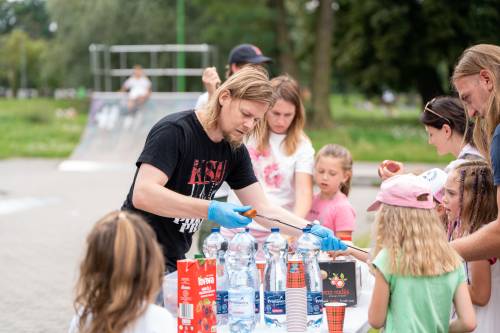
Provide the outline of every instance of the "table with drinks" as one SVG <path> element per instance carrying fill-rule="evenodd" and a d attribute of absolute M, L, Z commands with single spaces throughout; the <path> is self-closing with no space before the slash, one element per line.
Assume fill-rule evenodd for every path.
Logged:
<path fill-rule="evenodd" d="M 237 233 L 229 242 L 221 235 L 218 228 L 214 228 L 203 244 L 204 258 L 178 260 L 177 307 L 178 322 L 177 329 L 178 333 L 199 332 L 231 332 L 366 332 L 369 328 L 367 317 L 373 283 L 373 279 L 365 264 L 348 257 L 334 260 L 320 252 L 320 239 L 314 235 L 306 228 L 297 241 L 294 254 L 289 253 L 287 240 L 279 234 L 279 228 L 273 228 L 263 245 L 266 261 L 256 262 L 257 243 L 247 230 Z"/>

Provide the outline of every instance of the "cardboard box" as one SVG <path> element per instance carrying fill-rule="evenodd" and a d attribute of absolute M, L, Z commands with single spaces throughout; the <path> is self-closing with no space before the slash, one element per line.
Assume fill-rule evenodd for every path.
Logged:
<path fill-rule="evenodd" d="M 321 276 L 323 283 L 323 299 L 324 303 L 331 302 L 341 302 L 346 303 L 347 306 L 353 306 L 357 304 L 361 288 L 361 271 L 359 266 L 355 260 L 336 260 L 334 261 L 320 261 L 319 263 Z"/>
<path fill-rule="evenodd" d="M 180 260 L 177 262 L 178 276 L 178 333 L 213 333 L 217 331 L 216 320 L 216 261 L 212 258 L 209 259 L 201 258 L 199 259 L 190 259 Z"/>

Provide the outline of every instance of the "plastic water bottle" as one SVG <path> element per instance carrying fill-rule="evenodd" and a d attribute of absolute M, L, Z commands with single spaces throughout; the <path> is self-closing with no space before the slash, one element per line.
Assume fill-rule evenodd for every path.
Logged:
<path fill-rule="evenodd" d="M 228 248 L 228 241 L 220 232 L 220 228 L 211 228 L 211 234 L 203 241 L 203 252 L 206 258 L 216 258 L 216 283 L 217 281 L 216 290 L 217 323 L 218 326 L 226 325 L 228 321 L 228 288 L 229 278 L 225 263 L 225 254 Z"/>
<path fill-rule="evenodd" d="M 287 240 L 280 235 L 279 228 L 272 228 L 270 234 L 265 241 L 263 247 L 266 258 L 266 267 L 264 273 L 264 321 L 267 327 L 285 327 L 286 321 L 286 300 L 285 296 L 287 276 L 287 267 L 286 260 L 288 252 L 288 245 Z"/>
<path fill-rule="evenodd" d="M 247 236 L 245 232 L 240 232 L 234 236 L 229 243 L 229 247 L 226 256 L 226 261 L 229 271 L 229 283 L 228 298 L 229 328 L 230 332 L 237 332 L 244 333 L 251 332 L 255 326 L 255 290 L 251 266 L 253 259 L 254 245 L 251 239 Z"/>
<path fill-rule="evenodd" d="M 258 250 L 258 244 L 255 238 L 251 234 L 248 226 L 245 230 L 245 234 L 251 241 L 253 245 L 253 253 L 251 257 L 251 262 L 250 267 L 254 290 L 255 288 L 255 325 L 259 324 L 261 319 L 260 308 L 260 287 L 261 283 L 260 274 L 257 268 L 256 263 L 256 254 Z"/>
<path fill-rule="evenodd" d="M 322 283 L 318 261 L 318 256 L 321 246 L 321 239 L 310 233 L 310 228 L 305 228 L 303 231 L 303 235 L 297 240 L 297 252 L 302 259 L 304 264 L 305 275 L 307 291 L 307 327 L 320 327 L 322 322 L 323 306 L 322 287 Z"/>

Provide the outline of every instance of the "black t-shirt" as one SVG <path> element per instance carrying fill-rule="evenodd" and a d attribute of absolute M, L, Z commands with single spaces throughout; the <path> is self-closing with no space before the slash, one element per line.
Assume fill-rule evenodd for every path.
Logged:
<path fill-rule="evenodd" d="M 224 140 L 218 143 L 211 141 L 200 123 L 193 110 L 189 110 L 168 115 L 155 124 L 149 133 L 143 150 L 136 164 L 137 168 L 132 185 L 122 208 L 139 213 L 145 218 L 155 231 L 159 242 L 162 246 L 168 270 L 175 270 L 177 260 L 185 258 L 185 254 L 190 248 L 192 241 L 192 234 L 197 231 L 203 219 L 199 218 L 186 218 L 164 217 L 152 214 L 135 208 L 132 203 L 132 194 L 139 167 L 143 163 L 150 164 L 164 172 L 168 177 L 166 188 L 187 196 L 210 200 L 225 180 L 232 189 L 240 189 L 257 182 L 248 152 L 244 145 L 236 149 L 232 149 L 229 143 Z"/>

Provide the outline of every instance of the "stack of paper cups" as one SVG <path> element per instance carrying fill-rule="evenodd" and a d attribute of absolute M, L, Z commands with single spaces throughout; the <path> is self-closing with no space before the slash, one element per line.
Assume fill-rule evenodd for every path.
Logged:
<path fill-rule="evenodd" d="M 289 259 L 288 263 L 286 296 L 286 310 L 287 332 L 303 332 L 307 330 L 307 294 L 305 280 L 304 266 L 302 260 L 293 260 Z"/>

